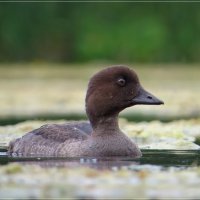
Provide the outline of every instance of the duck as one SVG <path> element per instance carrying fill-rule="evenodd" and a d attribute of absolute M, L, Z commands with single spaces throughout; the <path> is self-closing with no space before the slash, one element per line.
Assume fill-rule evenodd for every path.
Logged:
<path fill-rule="evenodd" d="M 9 155 L 37 156 L 70 157 L 117 157 L 124 156 L 136 158 L 141 157 L 142 155 L 141 151 L 136 143 L 124 133 L 120 129 L 118 123 L 118 116 L 121 111 L 129 107 L 142 104 L 145 105 L 159 105 L 164 104 L 164 102 L 145 90 L 140 83 L 138 76 L 134 70 L 124 65 L 117 65 L 105 68 L 93 75 L 89 81 L 85 99 L 85 103 L 86 113 L 89 121 L 79 121 L 67 122 L 63 124 L 46 124 L 37 129 L 31 131 L 20 138 L 18 138 L 10 142 L 8 150 Z"/>

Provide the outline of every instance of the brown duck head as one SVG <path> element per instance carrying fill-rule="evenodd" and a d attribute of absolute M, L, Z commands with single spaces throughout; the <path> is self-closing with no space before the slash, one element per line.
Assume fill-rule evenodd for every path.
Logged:
<path fill-rule="evenodd" d="M 116 116 L 125 108 L 139 104 L 152 105 L 159 105 L 164 103 L 153 95 L 145 90 L 141 85 L 138 77 L 135 71 L 132 70 L 125 66 L 113 66 L 102 70 L 94 75 L 90 80 L 88 86 L 86 97 L 86 111 L 89 119 L 93 127 L 97 126 L 99 121 L 106 118 L 111 118 Z"/>

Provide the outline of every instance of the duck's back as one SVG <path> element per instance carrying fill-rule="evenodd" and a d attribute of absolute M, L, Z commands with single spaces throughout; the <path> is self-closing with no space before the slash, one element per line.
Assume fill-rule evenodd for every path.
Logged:
<path fill-rule="evenodd" d="M 62 149 L 64 148 L 66 152 L 65 151 L 66 156 L 70 156 L 71 152 L 70 153 L 71 148 L 68 149 L 66 145 L 76 145 L 76 143 L 80 142 L 88 138 L 89 135 L 91 134 L 92 130 L 91 126 L 89 122 L 69 122 L 71 123 L 59 124 L 48 124 L 44 125 L 39 128 L 32 131 L 28 133 L 21 138 L 15 140 L 10 143 L 8 152 L 12 155 L 14 154 L 26 156 L 37 155 L 54 156 L 63 155 Z"/>

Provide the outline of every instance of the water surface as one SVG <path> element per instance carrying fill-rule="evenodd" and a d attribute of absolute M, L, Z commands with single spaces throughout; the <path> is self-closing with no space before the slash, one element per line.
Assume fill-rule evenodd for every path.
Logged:
<path fill-rule="evenodd" d="M 172 166 L 177 167 L 181 167 L 200 166 L 200 150 L 150 150 L 144 149 L 146 150 L 142 150 L 143 155 L 141 158 L 121 157 L 108 157 L 104 158 L 84 157 L 57 157 L 33 156 L 29 157 L 19 156 L 11 156 L 7 155 L 7 152 L 0 152 L 0 164 L 5 165 L 9 163 L 19 163 L 27 165 L 39 165 L 45 167 L 75 167 L 86 166 L 94 168 L 101 169 L 117 167 L 126 167 L 133 165 L 137 165 L 139 169 L 141 165 L 147 165 L 156 165 L 164 167 L 170 167 Z"/>

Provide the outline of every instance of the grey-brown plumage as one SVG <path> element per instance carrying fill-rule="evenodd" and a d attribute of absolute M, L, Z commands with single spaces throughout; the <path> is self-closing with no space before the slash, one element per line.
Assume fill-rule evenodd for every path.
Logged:
<path fill-rule="evenodd" d="M 62 145 L 64 145 L 66 141 L 81 141 L 85 140 L 88 136 L 89 135 L 91 135 L 92 130 L 91 126 L 89 122 L 69 122 L 71 123 L 59 124 L 48 124 L 44 125 L 39 128 L 32 131 L 28 133 L 21 138 L 19 138 L 16 140 L 10 142 L 9 148 L 9 152 L 11 153 L 15 153 L 19 155 L 36 155 L 61 156 L 65 156 L 60 154 L 60 146 L 62 149 Z"/>
<path fill-rule="evenodd" d="M 120 130 L 118 124 L 118 116 L 119 112 L 128 107 L 138 104 L 162 104 L 164 103 L 143 89 L 135 72 L 124 66 L 113 66 L 115 67 L 110 67 L 99 72 L 92 77 L 89 83 L 86 98 L 86 111 L 90 122 L 73 122 L 60 125 L 56 124 L 48 124 L 41 127 L 28 133 L 21 138 L 15 140 L 9 143 L 9 154 L 17 154 L 27 156 L 35 155 L 52 156 L 59 156 L 78 157 L 83 156 L 96 157 L 119 156 L 141 157 L 141 152 L 135 143 Z"/>

